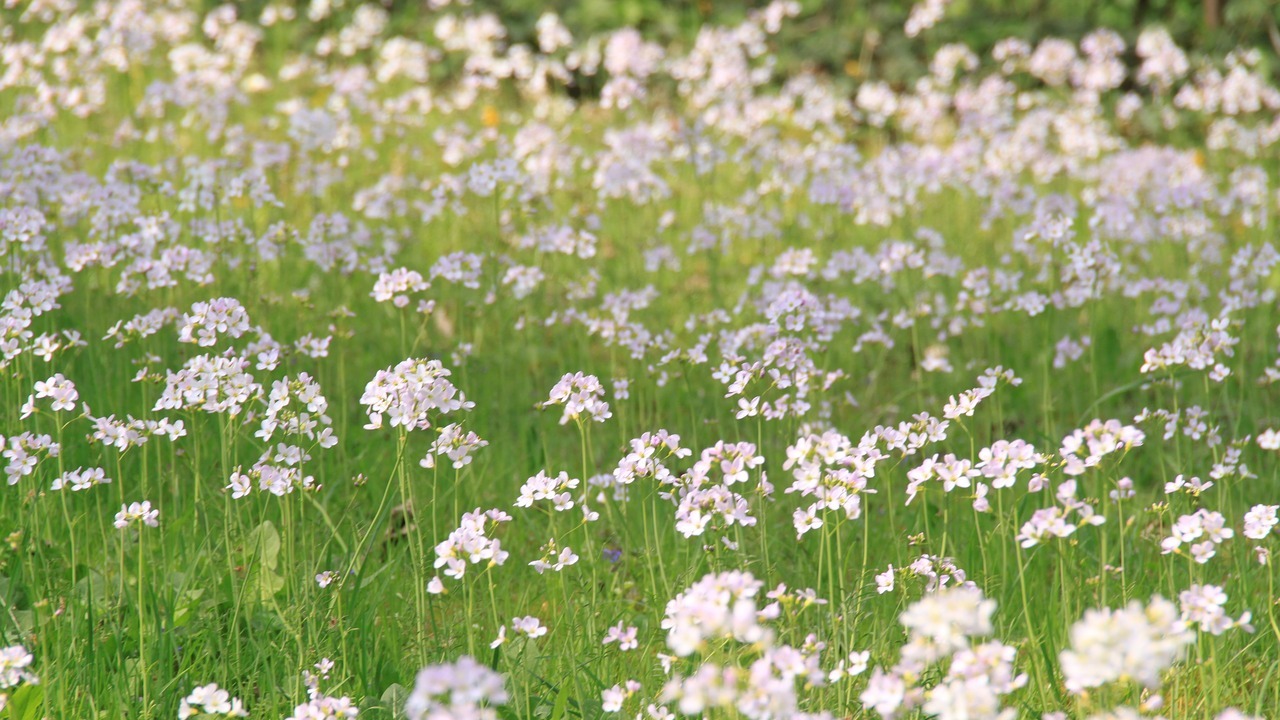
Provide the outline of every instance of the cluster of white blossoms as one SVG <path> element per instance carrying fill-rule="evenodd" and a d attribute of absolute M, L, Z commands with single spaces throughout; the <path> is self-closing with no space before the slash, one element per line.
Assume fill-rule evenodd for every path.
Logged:
<path fill-rule="evenodd" d="M 359 716 L 359 709 L 352 699 L 346 696 L 329 695 L 321 690 L 321 679 L 328 679 L 335 666 L 334 662 L 327 658 L 323 658 L 313 666 L 316 672 L 306 670 L 302 672 L 303 683 L 307 691 L 307 701 L 295 706 L 291 714 L 284 720 L 346 720 Z"/>
<path fill-rule="evenodd" d="M 1059 484 L 1054 497 L 1060 504 L 1036 510 L 1031 517 L 1022 527 L 1016 538 L 1025 549 L 1046 542 L 1053 538 L 1066 538 L 1075 533 L 1080 525 L 1098 526 L 1104 524 L 1106 520 L 1088 500 L 1083 500 L 1078 497 L 1079 486 L 1076 480 L 1067 480 Z M 1076 523 L 1068 522 L 1073 512 L 1075 515 Z"/>
<path fill-rule="evenodd" d="M 942 18 L 951 0 L 921 0 L 913 5 L 904 27 L 905 34 L 909 37 L 915 37 L 937 24 Z"/>
<path fill-rule="evenodd" d="M 343 696 L 331 696 L 318 693 L 314 693 L 313 697 L 295 707 L 292 712 L 285 720 L 345 720 L 358 717 L 359 709 L 349 697 Z"/>
<path fill-rule="evenodd" d="M 498 716 L 495 707 L 505 705 L 509 699 L 503 676 L 469 656 L 463 656 L 452 663 L 427 666 L 420 670 L 404 707 L 404 712 L 408 720 L 495 720 Z"/>
<path fill-rule="evenodd" d="M 604 387 L 596 376 L 577 372 L 565 374 L 551 389 L 548 399 L 541 404 L 545 406 L 564 406 L 560 424 L 564 425 L 571 421 L 578 422 L 584 418 L 596 422 L 604 422 L 613 416 L 609 405 L 604 399 L 605 391 Z"/>
<path fill-rule="evenodd" d="M 974 586 L 956 586 L 927 594 L 901 614 L 900 621 L 908 631 L 908 640 L 897 663 L 888 669 L 875 668 L 860 696 L 863 707 L 889 720 L 918 709 L 927 715 L 946 720 L 981 718 L 993 720 L 1011 720 L 1017 716 L 1017 709 L 1003 707 L 1003 697 L 1024 686 L 1029 678 L 1015 670 L 1016 649 L 997 641 L 978 641 L 993 632 L 991 617 L 997 605 Z M 920 684 L 929 667 L 948 662 L 945 672 L 928 686 Z"/>
<path fill-rule="evenodd" d="M 34 394 L 28 401 L 28 406 L 34 405 L 34 400 L 50 399 L 50 407 L 54 412 L 73 411 L 79 398 L 79 394 L 74 383 L 66 378 L 61 373 L 57 373 L 48 379 L 34 383 Z"/>
<path fill-rule="evenodd" d="M 949 587 L 959 587 L 976 588 L 976 584 L 968 578 L 967 573 L 955 564 L 952 558 L 924 554 L 915 559 L 907 567 L 895 569 L 891 563 L 885 571 L 874 576 L 878 595 L 892 592 L 898 585 L 898 576 L 903 573 L 909 578 L 923 578 L 925 582 L 924 591 L 930 593 Z"/>
<path fill-rule="evenodd" d="M 61 445 L 53 440 L 48 434 L 35 434 L 28 431 L 6 438 L 0 435 L 0 447 L 4 448 L 0 453 L 6 462 L 5 470 L 7 485 L 17 485 L 22 478 L 30 476 L 34 473 L 40 462 L 45 459 L 58 457 L 61 451 Z"/>
<path fill-rule="evenodd" d="M 992 488 L 999 490 L 1013 487 L 1017 479 L 1017 474 L 1021 471 L 1033 469 L 1041 464 L 1042 458 L 1038 456 L 1033 445 L 1019 439 L 1009 441 L 1000 439 L 988 447 L 980 450 L 975 467 L 983 477 L 990 481 Z"/>
<path fill-rule="evenodd" d="M 698 461 L 679 477 L 671 477 L 668 484 L 671 489 L 661 492 L 660 496 L 675 503 L 676 530 L 686 537 L 700 536 L 709 529 L 720 531 L 735 525 L 750 527 L 756 524 L 757 518 L 750 514 L 750 501 L 733 488 L 747 482 L 752 472 L 764 464 L 764 457 L 757 454 L 757 447 L 750 442 L 730 443 L 718 440 L 716 445 L 703 450 Z M 764 473 L 760 472 L 756 492 L 765 497 L 772 495 L 772 488 Z"/>
<path fill-rule="evenodd" d="M 166 436 L 171 442 L 187 435 L 185 422 L 181 420 L 174 421 L 164 416 L 158 420 L 133 418 L 131 415 L 120 421 L 113 415 L 99 417 L 92 415 L 86 406 L 84 418 L 92 424 L 92 431 L 87 438 L 91 444 L 101 444 L 107 447 L 112 447 L 123 453 L 131 448 L 145 445 L 152 436 Z"/>
<path fill-rule="evenodd" d="M 539 471 L 535 476 L 528 478 L 521 488 L 514 506 L 522 508 L 532 507 L 536 501 L 549 500 L 557 512 L 568 511 L 576 505 L 571 491 L 579 487 L 580 479 L 569 477 L 568 472 L 562 471 L 551 477 L 544 471 Z"/>
<path fill-rule="evenodd" d="M 876 462 L 886 457 L 877 447 L 876 436 L 870 433 L 864 434 L 858 445 L 854 446 L 848 438 L 831 429 L 820 433 L 808 432 L 787 448 L 787 458 L 782 467 L 792 471 L 793 481 L 784 493 L 798 493 L 802 497 L 812 497 L 815 501 L 806 507 L 796 509 L 793 514 L 793 524 L 799 537 L 822 526 L 826 512 L 839 511 L 847 521 L 857 519 L 862 515 L 862 494 L 878 492 L 868 487 L 868 481 L 875 477 Z"/>
<path fill-rule="evenodd" d="M 29 670 L 35 658 L 23 645 L 12 645 L 0 649 L 0 711 L 4 710 L 8 702 L 8 691 L 25 684 L 39 684 L 39 678 Z"/>
<path fill-rule="evenodd" d="M 673 471 L 665 465 L 664 461 L 683 459 L 691 455 L 693 450 L 680 446 L 680 436 L 661 429 L 652 433 L 647 432 L 629 441 L 630 450 L 613 471 L 613 476 L 617 484 L 625 486 L 638 480 L 652 478 L 660 484 L 667 484 L 673 476 Z"/>
<path fill-rule="evenodd" d="M 274 448 L 268 448 L 260 459 L 245 472 L 239 467 L 229 476 L 229 484 L 224 488 L 230 491 L 232 499 L 238 499 L 249 496 L 256 480 L 258 489 L 278 497 L 289 495 L 298 489 L 308 490 L 317 488 L 314 476 L 305 473 L 300 466 L 304 462 L 311 459 L 310 455 L 297 446 L 280 444 Z"/>
<path fill-rule="evenodd" d="M 1216 636 L 1234 628 L 1239 628 L 1252 633 L 1254 629 L 1250 623 L 1253 613 L 1246 611 L 1234 619 L 1226 614 L 1225 607 L 1228 597 L 1222 587 L 1214 585 L 1193 585 L 1178 595 L 1183 621 L 1190 627 L 1197 627 L 1202 631 Z"/>
<path fill-rule="evenodd" d="M 1253 540 L 1263 540 L 1270 536 L 1280 521 L 1277 515 L 1280 506 L 1259 504 L 1254 506 L 1244 515 L 1244 536 Z"/>
<path fill-rule="evenodd" d="M 1156 348 L 1149 349 L 1145 352 L 1141 369 L 1142 373 L 1168 372 L 1181 365 L 1194 370 L 1210 369 L 1209 378 L 1221 382 L 1229 372 L 1228 368 L 1218 361 L 1218 356 L 1232 357 L 1239 338 L 1228 333 L 1231 323 L 1230 317 L 1221 317 L 1206 321 L 1189 321 L 1173 339 Z"/>
<path fill-rule="evenodd" d="M 466 513 L 462 517 L 459 527 L 452 531 L 448 538 L 436 545 L 434 567 L 438 570 L 443 568 L 442 575 L 459 580 L 464 577 L 468 563 L 490 566 L 503 565 L 510 554 L 502 549 L 500 540 L 487 534 L 502 524 L 513 520 L 510 515 L 498 509 L 492 509 L 482 512 L 478 507 L 475 511 Z M 431 580 L 427 587 L 434 595 L 444 592 L 444 586 L 437 576 Z"/>
<path fill-rule="evenodd" d="M 217 344 L 221 336 L 233 338 L 239 338 L 252 328 L 246 311 L 238 300 L 224 297 L 205 302 L 197 302 L 192 305 L 191 310 L 179 319 L 179 341 L 185 343 L 194 343 L 202 347 L 211 347 Z"/>
<path fill-rule="evenodd" d="M 1068 475 L 1080 475 L 1090 468 L 1098 466 L 1105 457 L 1117 452 L 1127 451 L 1143 444 L 1146 435 L 1135 426 L 1125 425 L 1114 419 L 1105 421 L 1095 419 L 1084 428 L 1075 430 L 1063 439 L 1059 454 L 1064 464 L 1061 471 Z"/>
<path fill-rule="evenodd" d="M 134 524 L 140 524 L 154 528 L 159 526 L 159 510 L 152 507 L 150 501 L 133 502 L 122 506 L 120 511 L 115 515 L 114 526 L 119 529 L 124 529 Z"/>
<path fill-rule="evenodd" d="M 186 720 L 198 716 L 247 717 L 249 716 L 240 699 L 232 697 L 228 691 L 220 688 L 216 683 L 197 687 L 179 703 L 178 720 Z"/>
<path fill-rule="evenodd" d="M 405 268 L 398 268 L 389 272 L 380 273 L 370 295 L 378 302 L 385 302 L 390 301 L 395 307 L 402 308 L 408 305 L 411 293 L 418 293 L 429 289 L 430 285 L 419 272 Z"/>
<path fill-rule="evenodd" d="M 566 567 L 576 564 L 581 558 L 569 547 L 560 548 L 556 540 L 552 538 L 540 548 L 539 557 L 527 564 L 541 574 L 549 570 L 560 572 Z"/>
<path fill-rule="evenodd" d="M 479 437 L 475 432 L 467 431 L 458 423 L 453 423 L 438 429 L 438 433 L 425 456 L 418 462 L 422 468 L 433 469 L 437 466 L 436 457 L 446 457 L 454 469 L 458 470 L 470 464 L 476 451 L 489 445 L 487 441 Z"/>
<path fill-rule="evenodd" d="M 1160 686 L 1162 673 L 1183 656 L 1188 645 L 1194 641 L 1194 633 L 1190 632 L 1176 605 L 1159 596 L 1154 596 L 1146 606 L 1135 600 L 1120 609 L 1090 609 L 1070 630 L 1070 648 L 1060 654 L 1061 667 L 1067 689 L 1075 693 L 1130 678 L 1143 687 L 1154 689 Z"/>
<path fill-rule="evenodd" d="M 366 406 L 369 421 L 364 427 L 369 430 L 383 428 L 383 416 L 387 415 L 391 428 L 402 427 L 406 430 L 429 429 L 432 425 L 432 416 L 470 410 L 475 404 L 466 400 L 465 396 L 449 379 L 451 372 L 438 360 L 406 359 L 389 369 L 379 370 L 365 388 L 359 403 Z"/>
<path fill-rule="evenodd" d="M 1216 555 L 1217 546 L 1235 535 L 1235 530 L 1228 525 L 1224 516 L 1219 512 L 1200 508 L 1193 513 L 1181 516 L 1175 521 L 1170 529 L 1170 536 L 1161 541 L 1161 550 L 1162 554 L 1182 553 L 1182 545 L 1188 545 L 1190 553 L 1197 563 L 1206 564 Z"/>
<path fill-rule="evenodd" d="M 272 382 L 270 391 L 266 395 L 266 403 L 256 436 L 265 442 L 270 441 L 278 431 L 286 435 L 301 436 L 325 449 L 335 446 L 338 440 L 331 427 L 333 423 L 328 414 L 329 404 L 318 382 L 306 372 L 301 372 L 295 377 L 286 377 Z"/>
<path fill-rule="evenodd" d="M 667 644 L 680 658 L 706 650 L 708 643 L 729 638 L 742 643 L 756 643 L 771 637 L 771 631 L 760 623 L 756 600 L 764 584 L 748 572 L 733 571 L 706 576 L 668 602 L 661 626 L 667 633 Z"/>
<path fill-rule="evenodd" d="M 81 491 L 89 489 L 97 485 L 112 483 L 111 478 L 107 477 L 103 468 L 77 468 L 77 469 L 65 472 L 53 480 L 50 489 L 56 492 L 65 488 L 74 491 Z"/>
<path fill-rule="evenodd" d="M 768 596 L 775 601 L 760 609 L 756 601 L 764 584 L 748 572 L 734 571 L 708 575 L 668 602 L 662 628 L 667 630 L 667 644 L 676 656 L 658 656 L 672 676 L 660 691 L 660 705 L 650 705 L 645 711 L 653 718 L 671 718 L 670 704 L 679 714 L 696 716 L 722 709 L 752 719 L 831 717 L 825 713 L 813 715 L 799 711 L 798 687 L 812 688 L 826 685 L 828 673 L 820 668 L 821 652 L 827 645 L 811 633 L 801 647 L 775 643 L 776 631 L 764 624 L 781 616 L 782 603 L 814 605 L 818 600 L 805 592 L 789 595 L 783 586 Z M 629 683 L 622 685 L 626 692 L 611 694 L 618 707 L 640 688 Z M 742 657 L 741 664 L 726 664 L 707 658 L 729 658 Z M 677 672 L 676 665 L 694 664 L 692 673 Z"/>
<path fill-rule="evenodd" d="M 170 410 L 197 410 L 213 414 L 225 413 L 233 417 L 239 415 L 243 407 L 262 393 L 262 387 L 248 371 L 251 363 L 248 359 L 233 355 L 210 356 L 202 355 L 188 359 L 177 372 L 166 370 L 164 390 L 153 407 L 153 411 Z"/>

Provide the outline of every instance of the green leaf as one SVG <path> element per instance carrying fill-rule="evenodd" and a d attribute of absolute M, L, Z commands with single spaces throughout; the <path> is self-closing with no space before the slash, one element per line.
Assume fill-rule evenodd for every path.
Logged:
<path fill-rule="evenodd" d="M 250 575 L 250 587 L 257 592 L 257 599 L 264 602 L 270 599 L 284 587 L 285 581 L 278 571 L 281 542 L 279 532 L 270 521 L 265 521 L 248 533 L 245 547 L 250 559 L 250 564 L 253 569 Z"/>
<path fill-rule="evenodd" d="M 556 698 L 550 717 L 551 720 L 563 720 L 567 710 L 569 698 L 569 687 L 566 683 L 561 689 Z"/>
<path fill-rule="evenodd" d="M 91 604 L 95 613 L 105 613 L 115 605 L 118 599 L 115 590 L 115 584 L 110 582 L 103 573 L 95 569 L 90 569 L 86 575 L 77 582 L 75 593 L 80 603 Z"/>
<path fill-rule="evenodd" d="M 406 717 L 404 713 L 404 709 L 405 703 L 409 695 L 409 691 L 402 685 L 396 683 L 389 686 L 382 694 L 379 702 L 381 709 L 389 712 L 392 718 L 396 720 L 402 720 Z"/>
<path fill-rule="evenodd" d="M 204 588 L 190 588 L 180 594 L 173 616 L 173 628 L 179 628 L 187 624 L 195 614 L 194 612 L 199 606 L 199 602 L 206 592 Z"/>
<path fill-rule="evenodd" d="M 10 695 L 7 707 L 10 720 L 38 720 L 43 704 L 43 688 L 38 685 L 26 684 Z"/>

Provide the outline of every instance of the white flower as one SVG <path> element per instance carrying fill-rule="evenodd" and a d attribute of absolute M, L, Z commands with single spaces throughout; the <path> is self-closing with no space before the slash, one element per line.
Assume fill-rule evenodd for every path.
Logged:
<path fill-rule="evenodd" d="M 532 639 L 538 638 L 547 634 L 548 629 L 542 625 L 540 620 L 533 616 L 516 617 L 512 621 L 512 626 L 515 631 L 523 634 Z"/>
<path fill-rule="evenodd" d="M 564 409 L 560 421 L 562 425 L 572 420 L 576 421 L 582 417 L 598 422 L 604 422 L 612 416 L 608 403 L 604 401 L 604 387 L 596 376 L 578 372 L 564 375 L 552 389 L 547 400 L 542 405 L 547 406 L 563 405 Z"/>
<path fill-rule="evenodd" d="M 239 699 L 231 697 L 228 691 L 220 689 L 215 683 L 195 688 L 188 696 L 181 701 L 178 716 L 179 720 L 183 720 L 198 715 L 219 715 L 225 717 L 248 717 L 248 713 L 244 708 Z"/>
<path fill-rule="evenodd" d="M 620 650 L 625 651 L 631 650 L 638 647 L 638 642 L 637 638 L 638 628 L 625 626 L 621 621 L 608 630 L 602 644 L 607 645 L 617 641 Z"/>
<path fill-rule="evenodd" d="M 885 572 L 876 575 L 875 580 L 877 587 L 877 593 L 882 594 L 893 591 L 895 584 L 895 570 L 891 564 Z"/>
<path fill-rule="evenodd" d="M 509 698 L 503 676 L 482 665 L 469 656 L 463 656 L 453 663 L 434 665 L 423 668 L 417 675 L 414 687 L 407 700 L 404 710 L 408 720 L 442 720 L 446 718 L 473 718 L 477 720 L 492 720 L 497 717 L 491 706 L 505 705 Z"/>
<path fill-rule="evenodd" d="M 1145 688 L 1158 688 L 1161 673 L 1182 657 L 1186 648 L 1194 639 L 1173 603 L 1155 595 L 1146 607 L 1135 600 L 1119 610 L 1099 609 L 1087 611 L 1083 619 L 1073 625 L 1070 632 L 1070 648 L 1059 655 L 1067 689 L 1075 693 L 1130 677 Z"/>
<path fill-rule="evenodd" d="M 159 515 L 158 509 L 153 509 L 149 500 L 140 502 L 135 502 L 122 506 L 121 510 L 115 515 L 114 526 L 121 529 L 128 527 L 131 523 L 139 522 L 150 527 L 158 527 L 159 523 L 158 519 Z"/>

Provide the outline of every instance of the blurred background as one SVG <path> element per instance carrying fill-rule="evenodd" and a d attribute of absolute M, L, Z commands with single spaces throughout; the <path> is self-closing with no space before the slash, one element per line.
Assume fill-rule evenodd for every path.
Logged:
<path fill-rule="evenodd" d="M 933 53 L 944 44 L 961 42 L 985 57 L 998 40 L 1012 36 L 1032 42 L 1051 35 L 1077 41 L 1092 29 L 1112 28 L 1128 41 L 1132 53 L 1133 41 L 1144 26 L 1161 25 L 1190 53 L 1223 54 L 1241 45 L 1265 50 L 1268 74 L 1274 73 L 1280 52 L 1280 0 L 951 0 L 932 3 L 944 7 L 940 21 L 916 37 L 908 37 L 903 28 L 916 3 L 903 0 L 798 0 L 802 16 L 787 23 L 777 40 L 779 69 L 785 77 L 802 68 L 853 81 L 869 77 L 904 84 L 926 73 Z M 391 33 L 427 37 L 439 13 L 493 13 L 503 20 L 513 43 L 534 43 L 536 20 L 546 11 L 556 12 L 576 37 L 584 37 L 628 26 L 638 27 L 649 40 L 686 48 L 703 25 L 734 25 L 768 1 L 718 0 L 472 0 L 468 3 L 440 0 L 373 0 L 391 11 Z M 318 1 L 330 5 L 330 13 L 309 31 L 318 33 L 346 25 L 360 0 L 293 0 L 300 16 Z M 281 5 L 280 0 L 252 0 L 234 3 L 243 18 L 253 17 L 268 5 Z M 206 11 L 224 3 L 205 0 Z"/>

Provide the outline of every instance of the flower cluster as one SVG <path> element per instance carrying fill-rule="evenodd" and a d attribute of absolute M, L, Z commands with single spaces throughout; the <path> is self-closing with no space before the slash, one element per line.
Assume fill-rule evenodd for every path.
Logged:
<path fill-rule="evenodd" d="M 519 496 L 515 502 L 516 507 L 526 508 L 532 507 L 535 502 L 542 500 L 550 500 L 557 512 L 562 512 L 572 509 L 576 504 L 570 491 L 580 486 L 580 480 L 576 478 L 570 478 L 567 472 L 562 471 L 553 477 L 548 475 L 542 470 L 536 475 L 529 478 L 521 487 Z"/>
<path fill-rule="evenodd" d="M 563 412 L 559 424 L 566 424 L 570 421 L 578 422 L 583 418 L 602 423 L 612 417 L 609 405 L 604 399 L 604 387 L 596 376 L 578 372 L 564 375 L 553 387 L 547 400 L 542 403 L 543 406 L 563 406 Z"/>
<path fill-rule="evenodd" d="M 51 402 L 49 407 L 55 412 L 70 411 L 74 410 L 79 399 L 79 394 L 74 383 L 64 377 L 60 372 L 45 380 L 34 383 L 34 394 L 28 401 L 29 406 L 33 405 L 35 400 L 48 398 Z"/>
<path fill-rule="evenodd" d="M 1059 454 L 1064 463 L 1062 470 L 1067 475 L 1081 475 L 1088 469 L 1098 466 L 1104 457 L 1116 452 L 1127 451 L 1143 444 L 1146 435 L 1134 426 L 1124 425 L 1117 420 L 1109 420 L 1105 422 L 1095 419 L 1082 429 L 1077 429 L 1063 439 Z"/>
<path fill-rule="evenodd" d="M 25 684 L 35 685 L 39 683 L 39 678 L 29 670 L 35 658 L 23 645 L 13 645 L 0 649 L 0 710 L 8 704 L 8 691 Z"/>
<path fill-rule="evenodd" d="M 427 453 L 419 462 L 421 467 L 432 469 L 437 466 L 436 457 L 447 457 L 454 469 L 460 469 L 471 463 L 475 452 L 489 444 L 473 432 L 464 430 L 460 424 L 455 423 L 439 428 L 439 435 L 434 439 Z"/>
<path fill-rule="evenodd" d="M 1161 542 L 1161 550 L 1164 554 L 1181 553 L 1182 545 L 1188 544 L 1191 555 L 1197 563 L 1206 564 L 1216 555 L 1217 546 L 1225 541 L 1234 537 L 1235 530 L 1227 526 L 1225 518 L 1221 513 L 1201 508 L 1193 513 L 1180 516 L 1171 529 L 1171 534 Z"/>
<path fill-rule="evenodd" d="M 405 359 L 392 368 L 378 371 L 365 388 L 359 403 L 366 406 L 369 419 L 365 429 L 378 429 L 383 427 L 383 415 L 388 416 L 390 428 L 402 427 L 406 430 L 427 429 L 432 426 L 431 416 L 470 410 L 473 406 L 449 379 L 451 372 L 438 360 Z"/>
<path fill-rule="evenodd" d="M 1095 609 L 1086 611 L 1083 618 L 1072 626 L 1070 633 L 1070 648 L 1061 652 L 1060 661 L 1067 689 L 1078 693 L 1113 682 L 1130 679 L 1147 688 L 1159 688 L 1161 673 L 1182 657 L 1187 647 L 1194 639 L 1176 606 L 1163 598 L 1154 595 L 1146 606 L 1135 600 L 1119 610 Z"/>
<path fill-rule="evenodd" d="M 197 302 L 192 305 L 191 310 L 179 319 L 179 341 L 185 343 L 194 343 L 202 347 L 211 347 L 217 344 L 220 336 L 239 338 L 251 329 L 248 315 L 239 301 L 233 298 L 217 298 L 207 302 Z"/>
<path fill-rule="evenodd" d="M 735 525 L 754 526 L 758 520 L 750 512 L 750 504 L 747 498 L 735 491 L 734 486 L 747 482 L 752 470 L 764 465 L 764 458 L 756 453 L 756 445 L 747 442 L 733 443 L 718 442 L 714 446 L 704 449 L 699 458 L 690 469 L 670 482 L 674 489 L 661 495 L 676 504 L 676 530 L 686 537 L 700 536 L 709 528 L 720 530 Z M 763 496 L 771 495 L 773 489 L 762 471 L 757 490 Z"/>
<path fill-rule="evenodd" d="M 645 433 L 629 442 L 630 451 L 619 463 L 613 474 L 616 482 L 621 485 L 628 485 L 639 479 L 652 478 L 660 484 L 667 484 L 672 477 L 672 471 L 663 462 L 691 456 L 693 450 L 680 446 L 680 436 L 669 433 L 665 430 L 659 430 L 653 433 Z"/>
<path fill-rule="evenodd" d="M 997 641 L 977 642 L 994 631 L 991 619 L 997 605 L 974 586 L 961 586 L 930 593 L 903 612 L 899 620 L 909 633 L 898 663 L 887 669 L 875 668 L 860 696 L 863 707 L 889 720 L 919 708 L 927 715 L 952 720 L 977 717 L 1009 720 L 1017 716 L 1015 708 L 1002 708 L 1002 697 L 1024 686 L 1029 678 L 1015 670 L 1016 649 Z M 921 677 L 929 667 L 948 661 L 946 670 L 931 688 L 920 684 Z"/>
<path fill-rule="evenodd" d="M 462 656 L 456 662 L 425 667 L 418 672 L 413 689 L 405 703 L 404 712 L 409 720 L 431 720 L 447 718 L 478 720 L 496 720 L 497 716 L 494 706 L 506 705 L 509 698 L 502 676 L 468 656 Z"/>
<path fill-rule="evenodd" d="M 445 576 L 460 580 L 465 575 L 467 564 L 484 564 L 488 567 L 502 565 L 510 554 L 502 549 L 500 541 L 487 534 L 501 524 L 512 521 L 511 516 L 495 508 L 482 513 L 478 507 L 475 511 L 463 514 L 458 528 L 451 532 L 447 539 L 435 546 L 436 559 L 433 566 L 438 570 L 442 568 Z M 429 589 L 434 595 L 445 591 L 442 582 L 437 577 L 432 579 Z"/>
<path fill-rule="evenodd" d="M 115 515 L 114 526 L 119 529 L 124 529 L 135 523 L 139 523 L 153 528 L 159 526 L 159 510 L 152 507 L 150 501 L 143 501 L 122 505 L 121 510 Z"/>
<path fill-rule="evenodd" d="M 788 449 L 783 468 L 792 470 L 793 481 L 784 493 L 798 493 L 802 497 L 812 497 L 815 501 L 808 506 L 794 510 L 793 522 L 798 538 L 823 525 L 826 512 L 840 511 L 847 520 L 858 519 L 862 513 L 862 493 L 876 493 L 868 487 L 868 481 L 875 477 L 876 463 L 885 457 L 875 444 L 875 436 L 867 434 L 856 447 L 848 438 L 830 429 L 820 434 L 811 432 L 801 436 Z"/>
<path fill-rule="evenodd" d="M 178 713 L 179 720 L 184 720 L 201 715 L 212 715 L 226 717 L 249 717 L 248 713 L 239 699 L 232 697 L 228 691 L 220 688 L 215 683 L 197 687 L 180 702 Z"/>

